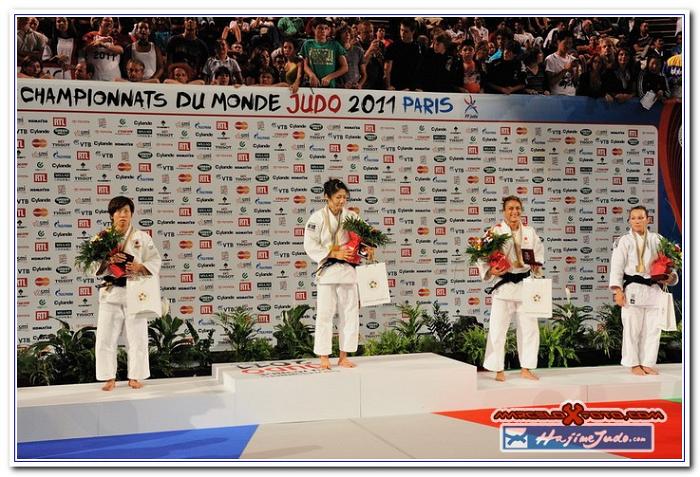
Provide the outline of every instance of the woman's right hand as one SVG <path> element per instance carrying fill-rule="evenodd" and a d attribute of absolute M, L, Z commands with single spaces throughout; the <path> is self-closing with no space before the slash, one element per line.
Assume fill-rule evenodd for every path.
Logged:
<path fill-rule="evenodd" d="M 492 276 L 499 277 L 505 274 L 507 270 L 502 268 L 496 267 L 490 267 L 488 273 L 488 274 Z"/>
<path fill-rule="evenodd" d="M 622 290 L 618 289 L 614 294 L 614 300 L 617 305 L 621 307 L 625 306 L 626 301 L 624 292 Z"/>
<path fill-rule="evenodd" d="M 348 248 L 343 246 L 338 249 L 331 252 L 330 257 L 333 258 L 346 261 L 350 260 L 354 255 L 352 250 Z"/>
<path fill-rule="evenodd" d="M 109 262 L 110 264 L 115 263 L 123 263 L 127 259 L 126 255 L 120 252 L 113 255 L 109 258 Z"/>

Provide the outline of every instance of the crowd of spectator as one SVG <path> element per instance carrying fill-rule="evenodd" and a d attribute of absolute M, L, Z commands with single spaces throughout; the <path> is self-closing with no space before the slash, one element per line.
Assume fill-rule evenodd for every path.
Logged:
<path fill-rule="evenodd" d="M 677 27 L 675 44 L 665 44 L 663 37 L 650 35 L 649 22 L 639 18 L 585 17 L 473 18 L 355 18 L 289 17 L 275 18 L 171 17 L 144 18 L 108 17 L 18 17 L 17 24 L 18 77 L 243 86 L 281 86 L 296 91 L 299 87 L 507 94 L 579 95 L 619 102 L 652 94 L 655 100 L 681 97 L 681 59 L 682 31 Z"/>

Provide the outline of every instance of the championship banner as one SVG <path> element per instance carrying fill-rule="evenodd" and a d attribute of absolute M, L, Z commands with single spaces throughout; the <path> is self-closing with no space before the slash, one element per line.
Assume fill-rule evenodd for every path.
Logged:
<path fill-rule="evenodd" d="M 545 275 L 552 280 L 554 302 L 564 300 L 564 286 L 569 288 L 579 304 L 595 308 L 610 301 L 607 282 L 613 240 L 627 231 L 626 212 L 634 204 L 646 205 L 653 220 L 658 212 L 658 132 L 661 104 L 647 111 L 636 101 L 614 106 L 590 98 L 451 94 L 307 89 L 291 94 L 286 88 L 189 86 L 95 82 L 18 80 L 16 152 L 17 320 L 19 345 L 33 343 L 58 327 L 49 315 L 66 320 L 74 327 L 97 323 L 97 292 L 94 278 L 79 274 L 73 263 L 80 243 L 109 224 L 107 202 L 116 194 L 131 197 L 136 205 L 134 225 L 150 233 L 163 258 L 160 279 L 163 297 L 171 301 L 171 314 L 192 321 L 201 333 L 215 327 L 212 314 L 246 304 L 255 311 L 262 335 L 271 335 L 285 308 L 305 303 L 315 307 L 314 265 L 303 251 L 304 224 L 313 211 L 324 206 L 322 185 L 330 176 L 342 179 L 351 190 L 350 203 L 367 222 L 391 234 L 394 244 L 378 251 L 376 259 L 386 263 L 393 303 L 438 301 L 451 316 L 470 315 L 487 322 L 491 303 L 475 267 L 470 267 L 464 254 L 468 241 L 502 219 L 500 198 L 514 193 L 523 199 L 525 221 L 536 228 L 545 245 Z M 376 336 L 402 318 L 393 304 L 361 309 L 361 332 L 364 338 Z M 217 349 L 224 349 L 222 331 L 217 329 Z"/>

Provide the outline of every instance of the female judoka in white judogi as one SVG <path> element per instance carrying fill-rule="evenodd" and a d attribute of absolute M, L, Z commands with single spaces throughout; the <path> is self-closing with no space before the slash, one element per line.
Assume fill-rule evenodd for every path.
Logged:
<path fill-rule="evenodd" d="M 359 330 L 359 302 L 356 269 L 345 261 L 353 257 L 353 252 L 348 248 L 342 246 L 349 241 L 347 232 L 341 227 L 347 216 L 358 217 L 355 213 L 345 208 L 349 194 L 348 188 L 341 180 L 331 179 L 324 184 L 324 195 L 327 202 L 326 206 L 312 214 L 305 226 L 304 247 L 306 253 L 318 266 L 316 273 L 317 295 L 317 303 L 314 345 L 314 353 L 320 357 L 321 368 L 330 369 L 329 357 L 332 348 L 333 318 L 337 311 L 339 318 L 338 324 L 340 353 L 338 364 L 343 367 L 355 367 L 354 363 L 347 358 L 347 353 L 357 351 Z"/>
<path fill-rule="evenodd" d="M 665 324 L 661 315 L 661 303 L 663 292 L 659 285 L 651 280 L 649 271 L 652 263 L 657 257 L 661 235 L 647 230 L 649 219 L 647 209 L 641 205 L 630 209 L 629 222 L 632 229 L 616 241 L 612 252 L 609 288 L 613 291 L 615 303 L 622 307 L 621 314 L 623 329 L 621 365 L 629 367 L 635 375 L 659 374 L 654 368 L 656 364 L 661 332 Z M 678 283 L 678 276 L 674 271 L 662 284 L 671 285 Z"/>
<path fill-rule="evenodd" d="M 117 343 L 123 327 L 125 330 L 127 343 L 129 387 L 137 389 L 143 386 L 139 381 L 150 377 L 148 347 L 147 318 L 127 315 L 127 292 L 126 283 L 128 276 L 143 275 L 159 276 L 161 264 L 161 258 L 151 238 L 147 233 L 135 229 L 131 223 L 134 207 L 133 200 L 119 195 L 110 201 L 108 209 L 114 227 L 125 235 L 121 251 L 112 256 L 105 264 L 125 262 L 127 253 L 134 257 L 133 262 L 126 264 L 127 276 L 118 279 L 110 276 L 105 277 L 107 285 L 100 288 L 95 352 L 96 358 L 96 378 L 100 381 L 107 381 L 102 389 L 110 392 L 115 386 L 117 367 Z M 95 273 L 101 274 L 104 266 Z"/>
<path fill-rule="evenodd" d="M 537 275 L 544 260 L 544 247 L 534 228 L 521 224 L 522 203 L 517 196 L 510 196 L 503 199 L 503 207 L 504 221 L 491 229 L 498 234 L 511 234 L 511 238 L 505 244 L 502 250 L 513 267 L 507 272 L 503 270 L 491 268 L 486 261 L 478 261 L 482 280 L 493 283 L 491 309 L 487 342 L 483 367 L 496 373 L 496 381 L 505 381 L 504 365 L 506 336 L 511 320 L 517 318 L 517 345 L 522 377 L 530 379 L 539 379 L 531 370 L 536 368 L 539 348 L 539 328 L 537 318 L 527 317 L 520 314 L 523 279 L 530 276 L 531 271 Z M 528 265 L 523 262 L 522 250 L 534 251 L 534 260 L 540 265 Z"/>

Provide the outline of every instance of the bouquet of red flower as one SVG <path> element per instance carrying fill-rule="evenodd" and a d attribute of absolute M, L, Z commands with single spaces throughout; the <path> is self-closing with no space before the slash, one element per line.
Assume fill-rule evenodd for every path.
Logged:
<path fill-rule="evenodd" d="M 376 248 L 391 243 L 389 236 L 377 229 L 371 226 L 359 217 L 348 216 L 343 223 L 343 229 L 347 231 L 350 239 L 345 245 L 355 251 L 353 258 L 347 261 L 354 264 L 359 264 L 362 258 L 367 258 L 368 254 L 368 248 Z"/>
<path fill-rule="evenodd" d="M 101 231 L 90 239 L 83 242 L 80 246 L 78 254 L 75 260 L 76 267 L 86 273 L 94 263 L 102 263 L 113 254 L 119 252 L 118 246 L 123 238 L 123 234 L 118 232 L 113 226 Z M 110 264 L 110 270 L 116 277 L 120 277 L 123 273 L 122 268 L 115 264 Z M 114 268 L 118 269 L 115 272 Z"/>
<path fill-rule="evenodd" d="M 652 263 L 650 270 L 651 279 L 657 281 L 663 281 L 667 280 L 669 275 L 672 271 L 672 269 L 679 271 L 682 269 L 682 252 L 680 246 L 662 237 L 660 241 L 658 257 Z"/>
<path fill-rule="evenodd" d="M 488 229 L 486 233 L 482 238 L 469 240 L 470 245 L 465 251 L 469 255 L 471 264 L 475 264 L 479 260 L 487 260 L 491 268 L 497 268 L 503 270 L 510 270 L 512 267 L 509 261 L 505 255 L 501 250 L 506 241 L 512 236 L 509 234 L 501 234 L 495 233 L 492 229 Z"/>

